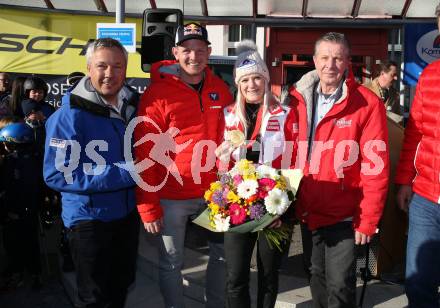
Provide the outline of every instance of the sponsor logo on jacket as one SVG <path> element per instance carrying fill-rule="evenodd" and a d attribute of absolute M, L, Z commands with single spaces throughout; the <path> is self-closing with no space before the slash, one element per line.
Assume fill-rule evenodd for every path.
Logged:
<path fill-rule="evenodd" d="M 293 123 L 292 126 L 292 132 L 294 133 L 298 133 L 299 131 L 299 127 L 298 123 Z"/>
<path fill-rule="evenodd" d="M 348 120 L 344 118 L 340 118 L 342 119 L 335 120 L 335 125 L 339 128 L 351 127 L 352 122 L 351 118 L 350 120 Z"/>
<path fill-rule="evenodd" d="M 276 132 L 280 131 L 280 124 L 278 119 L 269 119 L 268 122 L 267 126 L 266 131 Z"/>
<path fill-rule="evenodd" d="M 213 101 L 218 101 L 220 98 L 219 93 L 214 92 L 210 92 L 209 95 L 210 99 Z"/>

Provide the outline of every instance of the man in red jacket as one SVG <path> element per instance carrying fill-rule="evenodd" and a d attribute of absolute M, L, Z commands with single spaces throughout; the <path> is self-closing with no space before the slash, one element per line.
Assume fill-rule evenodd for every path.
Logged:
<path fill-rule="evenodd" d="M 385 202 L 388 185 L 388 161 L 386 112 L 383 104 L 373 92 L 356 83 L 349 68 L 350 50 L 348 42 L 343 34 L 331 32 L 320 37 L 315 44 L 314 62 L 316 70 L 308 73 L 301 78 L 290 92 L 292 98 L 291 107 L 298 110 L 300 119 L 299 130 L 299 156 L 305 159 L 297 164 L 304 169 L 304 176 L 299 190 L 296 208 L 298 216 L 311 232 L 312 247 L 311 258 L 311 278 L 310 283 L 314 307 L 355 307 L 355 245 L 362 245 L 368 243 L 375 232 Z"/>
<path fill-rule="evenodd" d="M 224 107 L 232 102 L 232 97 L 225 83 L 212 73 L 207 66 L 209 56 L 211 51 L 206 29 L 198 24 L 191 23 L 178 28 L 176 36 L 176 45 L 172 51 L 177 61 L 164 61 L 153 64 L 151 73 L 152 83 L 142 97 L 138 115 L 145 117 L 144 121 L 135 128 L 135 138 L 140 144 L 135 149 L 137 159 L 146 161 L 145 169 L 141 174 L 142 181 L 137 190 L 137 207 L 147 232 L 161 235 L 159 267 L 160 288 L 167 307 L 184 307 L 181 269 L 183 264 L 184 243 L 186 226 L 189 216 L 196 214 L 204 207 L 203 194 L 216 179 L 214 150 L 217 146 L 218 121 Z M 210 259 L 208 265 L 206 289 L 207 307 L 224 307 L 224 280 L 225 272 L 223 254 L 223 244 L 210 241 Z"/>
<path fill-rule="evenodd" d="M 440 149 L 440 119 L 439 115 L 440 109 L 439 99 L 440 95 L 440 61 L 437 60 L 425 68 L 419 78 L 415 96 L 411 108 L 408 124 L 405 130 L 405 135 L 400 158 L 396 173 L 395 182 L 401 185 L 397 194 L 397 201 L 400 208 L 405 211 L 409 211 L 409 224 L 406 263 L 406 281 L 405 285 L 410 307 L 439 307 L 438 287 L 440 286 L 440 266 L 439 262 L 440 248 Z M 435 9 L 440 30 L 440 3 Z"/>

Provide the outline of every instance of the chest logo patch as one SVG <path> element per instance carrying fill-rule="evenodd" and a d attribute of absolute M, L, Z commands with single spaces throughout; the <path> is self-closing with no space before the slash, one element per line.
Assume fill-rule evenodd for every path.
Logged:
<path fill-rule="evenodd" d="M 62 149 L 66 147 L 66 140 L 55 138 L 51 138 L 49 144 L 50 147 L 62 148 Z"/>
<path fill-rule="evenodd" d="M 280 131 L 280 124 L 278 120 L 279 119 L 269 119 L 268 122 L 267 126 L 266 131 L 276 132 Z"/>
<path fill-rule="evenodd" d="M 351 127 L 352 122 L 351 118 L 350 120 L 348 120 L 344 118 L 340 118 L 342 119 L 335 120 L 335 123 L 336 127 L 340 128 Z"/>
<path fill-rule="evenodd" d="M 298 133 L 299 131 L 299 127 L 298 123 L 293 123 L 292 126 L 292 132 L 294 133 Z"/>
<path fill-rule="evenodd" d="M 211 92 L 210 94 L 209 92 L 209 96 L 212 101 L 218 101 L 220 99 L 219 94 L 215 92 Z"/>

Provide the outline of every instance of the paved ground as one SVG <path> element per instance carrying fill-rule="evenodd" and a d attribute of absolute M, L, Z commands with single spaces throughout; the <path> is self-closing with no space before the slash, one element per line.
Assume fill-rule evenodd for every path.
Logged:
<path fill-rule="evenodd" d="M 0 290 L 0 308 L 73 308 L 72 304 L 64 289 L 63 285 L 61 284 L 58 261 L 58 256 L 53 253 L 48 255 L 48 263 L 50 270 L 49 272 L 45 261 L 43 268 L 42 287 L 38 290 L 33 290 L 31 287 L 32 282 L 29 276 L 25 277 L 23 285 L 13 290 Z M 4 265 L 4 256 L 0 253 L 0 264 Z M 44 257 L 43 260 L 47 260 Z"/>
<path fill-rule="evenodd" d="M 0 294 L 0 307 L 5 308 L 71 308 L 73 307 L 68 297 L 67 297 L 63 287 L 57 279 L 52 278 L 48 281 L 46 280 L 42 288 L 38 291 L 32 290 L 29 285 L 26 285 L 17 289 L 13 292 L 4 293 Z"/>
<path fill-rule="evenodd" d="M 302 261 L 301 240 L 298 226 L 294 232 L 293 240 L 289 252 L 284 261 L 280 274 L 279 292 L 277 300 L 276 308 L 292 308 L 297 307 L 302 308 L 311 307 L 311 296 L 307 277 L 303 269 Z M 203 288 L 205 275 L 207 256 L 206 258 L 207 247 L 203 243 L 203 239 L 199 233 L 189 232 L 187 239 L 187 247 L 191 247 L 185 251 L 185 267 L 184 271 L 185 289 L 185 295 L 190 298 L 194 299 L 198 302 L 203 302 Z M 370 281 L 366 290 L 364 303 L 363 307 L 399 308 L 407 306 L 407 300 L 404 294 L 403 286 L 394 284 L 387 284 L 377 280 Z M 140 260 L 138 268 L 146 275 L 157 282 L 157 252 L 154 248 L 154 244 L 155 238 L 148 235 L 141 235 Z M 255 301 L 256 293 L 256 282 L 257 272 L 253 269 L 251 273 L 251 298 Z M 357 292 L 359 297 L 362 290 L 361 279 L 359 279 Z"/>
<path fill-rule="evenodd" d="M 14 291 L 12 290 L 0 292 L 0 308 L 73 308 L 72 304 L 61 283 L 61 276 L 58 258 L 58 251 L 60 228 L 60 224 L 56 223 L 51 229 L 44 229 L 44 236 L 40 238 L 41 250 L 48 253 L 42 255 L 42 265 L 43 273 L 42 277 L 43 283 L 41 289 L 37 291 L 31 289 L 31 282 L 29 277 L 25 277 L 25 284 Z M 0 274 L 3 270 L 6 262 L 2 244 L 2 234 L 0 229 Z"/>
<path fill-rule="evenodd" d="M 71 299 L 75 295 L 74 278 L 74 273 L 62 274 L 53 269 L 58 268 L 56 255 L 54 253 L 49 259 L 52 274 L 45 273 L 44 284 L 40 291 L 30 290 L 29 283 L 13 292 L 0 294 L 0 308 L 72 308 Z M 277 304 L 276 308 L 290 308 L 297 307 L 302 308 L 311 307 L 311 297 L 307 279 L 302 266 L 302 254 L 299 230 L 295 230 L 291 247 L 284 261 L 280 274 L 280 286 Z M 141 233 L 140 235 L 141 243 L 136 282 L 131 291 L 125 308 L 143 308 L 147 307 L 156 308 L 164 307 L 163 300 L 160 294 L 157 279 L 157 253 L 153 245 L 155 238 Z M 186 308 L 203 308 L 203 289 L 207 258 L 207 249 L 205 239 L 192 229 L 188 236 L 184 271 L 186 303 Z M 366 291 L 364 307 L 398 308 L 407 306 L 407 302 L 401 285 L 390 285 L 377 281 L 371 281 Z M 254 300 L 256 293 L 255 286 L 257 272 L 253 269 L 251 273 L 251 293 Z M 48 247 L 48 251 L 56 251 L 55 247 Z M 0 254 L 0 265 L 2 264 L 1 253 Z M 362 291 L 359 285 L 358 294 Z"/>

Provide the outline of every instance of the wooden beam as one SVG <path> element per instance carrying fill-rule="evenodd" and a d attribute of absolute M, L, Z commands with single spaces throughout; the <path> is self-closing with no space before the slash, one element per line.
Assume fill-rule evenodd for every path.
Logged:
<path fill-rule="evenodd" d="M 362 0 L 355 0 L 354 4 L 353 5 L 351 16 L 354 18 L 358 17 L 359 13 L 360 5 L 361 7 Z"/>
<path fill-rule="evenodd" d="M 401 16 L 402 18 L 406 18 L 406 16 L 407 14 L 412 1 L 413 0 L 406 0 L 404 6 L 402 10 Z"/>
<path fill-rule="evenodd" d="M 51 0 L 44 0 L 45 3 L 48 9 L 55 9 L 55 8 L 52 3 Z"/>
<path fill-rule="evenodd" d="M 308 1 L 309 0 L 303 0 L 302 10 L 302 14 L 303 18 L 307 18 Z"/>
<path fill-rule="evenodd" d="M 157 5 L 155 0 L 149 0 L 151 8 L 153 9 L 157 9 Z"/>
<path fill-rule="evenodd" d="M 96 6 L 99 11 L 106 13 L 108 13 L 108 11 L 105 4 L 103 0 L 94 0 Z"/>
<path fill-rule="evenodd" d="M 207 16 L 209 15 L 208 12 L 207 1 L 205 0 L 200 0 L 201 5 L 202 13 L 203 16 Z"/>
<path fill-rule="evenodd" d="M 253 17 L 256 18 L 258 14 L 258 0 L 252 0 L 252 1 Z"/>

